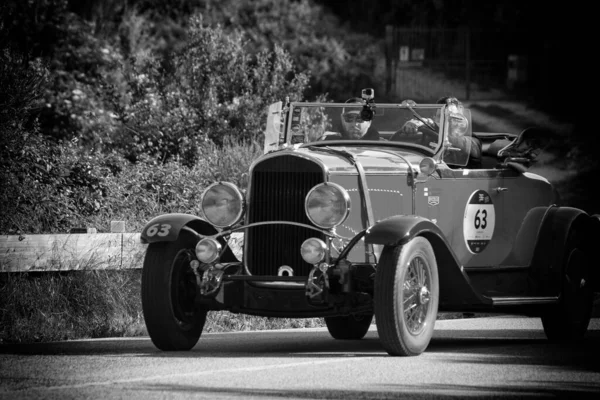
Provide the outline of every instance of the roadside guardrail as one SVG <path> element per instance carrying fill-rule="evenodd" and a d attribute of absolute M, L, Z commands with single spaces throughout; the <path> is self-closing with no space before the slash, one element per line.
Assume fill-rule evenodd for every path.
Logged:
<path fill-rule="evenodd" d="M 25 236 L 11 235 L 0 236 L 0 272 L 66 271 L 75 270 L 121 269 L 142 268 L 143 259 L 147 245 L 140 243 L 140 233 L 72 233 L 74 234 L 23 235 Z"/>
<path fill-rule="evenodd" d="M 0 235 L 0 273 L 7 272 L 27 272 L 93 270 L 141 269 L 147 245 L 140 242 L 140 233 L 126 233 L 124 223 L 120 221 L 111 221 L 111 233 L 96 233 L 96 228 L 73 228 L 69 234 Z M 243 233 L 233 233 L 229 243 L 235 255 L 241 260 L 243 237 Z"/>

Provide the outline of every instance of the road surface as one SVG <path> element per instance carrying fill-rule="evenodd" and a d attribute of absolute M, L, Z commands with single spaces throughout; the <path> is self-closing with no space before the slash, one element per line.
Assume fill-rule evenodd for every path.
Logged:
<path fill-rule="evenodd" d="M 79 399 L 83 398 L 172 399 L 279 399 L 332 399 L 463 398 L 576 396 L 580 398 L 600 398 L 600 319 L 593 319 L 585 340 L 564 346 L 546 341 L 539 319 L 505 317 L 437 320 L 434 337 L 425 353 L 417 357 L 390 357 L 380 347 L 375 326 L 361 341 L 335 341 L 323 328 L 314 329 L 204 334 L 193 351 L 168 353 L 157 351 L 147 337 L 83 340 L 31 345 L 0 345 L 0 399 Z"/>

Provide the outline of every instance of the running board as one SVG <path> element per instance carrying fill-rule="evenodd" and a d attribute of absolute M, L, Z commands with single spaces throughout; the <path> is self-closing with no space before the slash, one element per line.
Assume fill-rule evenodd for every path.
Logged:
<path fill-rule="evenodd" d="M 494 306 L 501 306 L 524 305 L 546 305 L 555 304 L 558 302 L 559 298 L 555 296 L 550 297 L 491 297 Z"/>

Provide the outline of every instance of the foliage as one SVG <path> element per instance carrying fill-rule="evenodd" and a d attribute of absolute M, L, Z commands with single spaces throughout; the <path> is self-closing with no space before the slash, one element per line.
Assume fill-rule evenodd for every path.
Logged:
<path fill-rule="evenodd" d="M 268 104 L 289 97 L 293 100 L 300 100 L 308 79 L 304 74 L 296 72 L 288 54 L 278 47 L 272 52 L 262 51 L 254 55 L 247 54 L 242 34 L 228 35 L 218 28 L 213 29 L 203 26 L 201 17 L 193 17 L 190 24 L 187 44 L 175 57 L 173 63 L 175 73 L 168 76 L 162 73 L 155 60 L 135 61 L 127 77 L 132 88 L 130 104 L 123 109 L 120 117 L 127 132 L 120 131 L 118 147 L 124 149 L 128 158 L 135 160 L 142 154 L 148 154 L 163 161 L 178 157 L 188 166 L 193 166 L 197 161 L 198 150 L 207 139 L 221 145 L 227 137 L 249 142 L 261 139 Z"/>
<path fill-rule="evenodd" d="M 107 41 L 94 35 L 94 27 L 74 14 L 67 14 L 61 33 L 61 40 L 57 43 L 53 52 L 52 60 L 49 64 L 50 78 L 44 94 L 45 106 L 40 114 L 40 126 L 44 134 L 57 140 L 67 140 L 78 139 L 80 144 L 90 149 L 104 150 L 110 144 L 119 124 L 113 109 L 115 104 L 122 104 L 126 86 L 122 72 L 122 59 L 119 49 Z"/>
<path fill-rule="evenodd" d="M 199 206 L 199 200 L 204 188 L 214 181 L 221 180 L 239 184 L 241 175 L 248 170 L 249 166 L 262 152 L 262 148 L 256 143 L 249 146 L 242 143 L 227 140 L 224 146 L 218 146 L 206 141 L 199 150 L 197 163 L 190 168 L 175 160 L 162 164 L 149 157 L 142 158 L 136 164 L 128 166 L 116 174 L 108 174 L 103 181 L 106 195 L 102 200 L 102 205 L 96 216 L 85 219 L 87 225 L 96 227 L 100 230 L 109 230 L 108 223 L 112 220 L 123 220 L 130 231 L 139 232 L 147 221 L 160 214 L 176 212 L 202 215 Z"/>
<path fill-rule="evenodd" d="M 375 87 L 381 94 L 384 86 L 378 86 L 383 79 L 377 67 L 377 61 L 382 59 L 383 55 L 382 43 L 371 36 L 358 32 L 352 27 L 343 26 L 338 19 L 321 5 L 309 0 L 266 0 L 250 1 L 224 0 L 212 5 L 205 13 L 208 22 L 212 25 L 222 25 L 227 32 L 244 32 L 254 49 L 270 49 L 280 45 L 289 53 L 300 71 L 309 71 L 311 79 L 309 88 L 305 93 L 306 97 L 311 98 L 324 93 L 329 93 L 330 97 L 341 101 L 357 95 L 363 87 Z"/>
<path fill-rule="evenodd" d="M 0 188 L 0 201 L 2 206 L 0 213 L 0 231 L 4 234 L 38 233 L 60 231 L 72 226 L 76 214 L 85 215 L 93 212 L 99 208 L 99 203 L 93 200 L 99 196 L 101 191 L 100 182 L 95 173 L 99 173 L 91 163 L 81 158 L 76 147 L 71 143 L 61 146 L 39 134 L 39 125 L 35 117 L 40 106 L 40 100 L 48 73 L 43 63 L 38 60 L 27 63 L 20 57 L 5 51 L 0 69 L 0 84 L 4 89 L 0 102 Z"/>

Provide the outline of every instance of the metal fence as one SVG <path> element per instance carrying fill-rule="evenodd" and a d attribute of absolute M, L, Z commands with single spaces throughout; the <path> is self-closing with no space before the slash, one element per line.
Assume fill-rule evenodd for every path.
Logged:
<path fill-rule="evenodd" d="M 519 40 L 520 32 L 490 31 L 459 29 L 406 28 L 387 26 L 386 33 L 386 93 L 403 99 L 410 98 L 416 101 L 432 101 L 431 95 L 453 95 L 470 101 L 477 98 L 495 99 L 504 97 L 517 86 L 527 79 L 527 69 L 526 58 L 520 54 L 524 51 L 523 41 Z"/>

